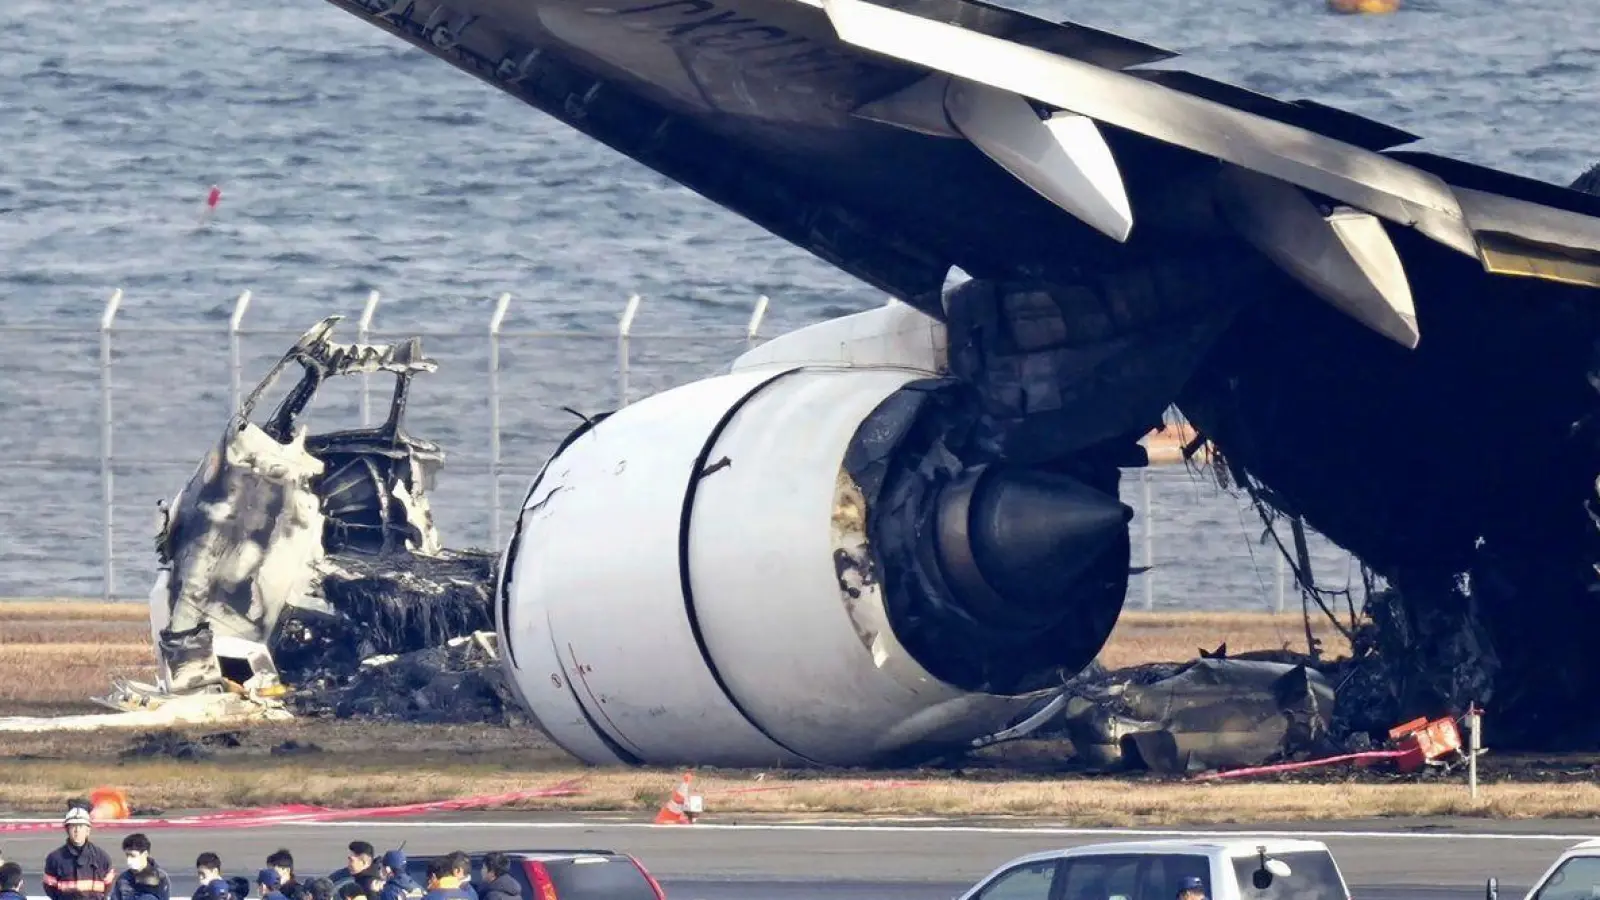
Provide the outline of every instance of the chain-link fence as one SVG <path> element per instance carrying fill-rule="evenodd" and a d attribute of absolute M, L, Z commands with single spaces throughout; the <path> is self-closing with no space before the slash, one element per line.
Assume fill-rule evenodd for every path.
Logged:
<path fill-rule="evenodd" d="M 119 322 L 120 290 L 107 301 L 96 330 L 53 326 L 0 326 L 0 351 L 13 375 L 0 396 L 0 457 L 12 463 L 0 485 L 6 508 L 0 515 L 0 596 L 143 596 L 153 575 L 156 502 L 170 497 L 222 434 L 226 419 L 304 328 L 252 327 L 250 292 L 192 325 Z M 415 380 L 405 418 L 407 431 L 443 445 L 447 460 L 431 504 L 446 545 L 499 547 L 533 474 L 581 414 L 593 413 L 712 374 L 760 340 L 768 298 L 756 298 L 747 319 L 720 333 L 642 333 L 632 328 L 641 298 L 628 298 L 611 333 L 506 328 L 512 295 L 500 294 L 481 326 L 454 330 L 382 328 L 379 297 L 374 291 L 353 323 L 341 323 L 338 339 L 377 343 L 420 334 L 425 355 L 439 361 L 439 370 Z M 1205 486 L 1181 465 L 1128 471 L 1122 498 L 1134 508 L 1134 564 L 1149 571 L 1135 577 L 1129 598 L 1145 608 L 1282 608 L 1286 581 L 1280 556 L 1256 540 L 1228 541 L 1260 526 L 1245 519 L 1236 500 Z M 305 419 L 314 430 L 350 428 L 386 415 L 391 378 L 363 376 L 324 383 Z M 1338 553 L 1322 545 L 1319 557 Z"/>

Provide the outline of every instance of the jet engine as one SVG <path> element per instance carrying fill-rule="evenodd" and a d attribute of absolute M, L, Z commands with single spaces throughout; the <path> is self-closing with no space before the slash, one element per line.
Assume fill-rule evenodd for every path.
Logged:
<path fill-rule="evenodd" d="M 970 746 L 1036 715 L 1100 650 L 1120 612 L 1128 579 L 1128 508 L 1117 500 L 1115 465 L 1069 462 L 1021 470 L 986 460 L 962 439 L 974 405 L 959 381 L 944 377 L 944 326 L 908 306 L 893 304 L 787 334 L 745 355 L 723 374 L 663 392 L 581 425 L 560 445 L 534 480 L 503 558 L 497 589 L 497 622 L 508 680 L 544 732 L 563 749 L 592 764 L 863 765 L 902 762 Z"/>

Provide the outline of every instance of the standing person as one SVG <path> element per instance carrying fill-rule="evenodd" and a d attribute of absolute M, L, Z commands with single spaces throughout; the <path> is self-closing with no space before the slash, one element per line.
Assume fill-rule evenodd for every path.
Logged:
<path fill-rule="evenodd" d="M 221 863 L 218 854 L 207 851 L 198 855 L 195 862 L 198 885 L 192 900 L 221 900 L 232 893 L 231 887 L 221 874 Z M 245 898 L 236 898 L 236 900 L 245 900 Z"/>
<path fill-rule="evenodd" d="M 386 852 L 381 859 L 380 868 L 384 882 L 379 900 L 422 900 L 425 890 L 412 879 L 407 871 L 408 859 L 402 850 L 397 849 Z"/>
<path fill-rule="evenodd" d="M 433 859 L 428 864 L 428 889 L 424 900 L 477 900 L 476 895 L 462 888 L 459 880 L 455 874 L 448 859 Z"/>
<path fill-rule="evenodd" d="M 333 900 L 336 894 L 336 889 L 332 880 L 324 877 L 311 879 L 306 886 L 313 900 Z"/>
<path fill-rule="evenodd" d="M 23 876 L 21 866 L 14 862 L 4 862 L 0 859 L 0 900 L 28 900 L 22 892 Z"/>
<path fill-rule="evenodd" d="M 125 837 L 120 844 L 126 860 L 126 869 L 116 877 L 110 895 L 110 900 L 132 900 L 141 895 L 153 895 L 160 900 L 170 900 L 170 880 L 168 875 L 150 855 L 152 845 L 147 836 L 141 833 L 134 833 Z M 155 877 L 155 885 L 139 884 L 139 876 L 147 873 Z"/>
<path fill-rule="evenodd" d="M 66 842 L 48 855 L 45 862 L 42 885 L 50 900 L 107 900 L 116 873 L 107 854 L 90 841 L 91 825 L 89 803 L 76 798 L 70 802 L 62 823 L 67 835 Z"/>
<path fill-rule="evenodd" d="M 266 865 L 277 870 L 280 880 L 278 891 L 291 899 L 298 892 L 299 884 L 294 873 L 294 860 L 290 851 L 286 848 L 280 848 L 266 858 Z"/>
<path fill-rule="evenodd" d="M 364 874 L 356 877 L 354 881 L 361 891 L 363 896 L 371 900 L 380 900 L 382 889 L 385 883 L 381 875 L 370 875 Z"/>
<path fill-rule="evenodd" d="M 170 900 L 170 883 L 164 883 L 152 870 L 148 868 L 138 873 L 134 878 L 135 892 L 133 900 Z"/>
<path fill-rule="evenodd" d="M 472 870 L 471 858 L 467 853 L 461 850 L 456 850 L 447 855 L 447 861 L 450 873 L 454 876 L 460 889 L 472 900 L 479 900 L 477 888 L 472 882 L 471 874 Z"/>
<path fill-rule="evenodd" d="M 375 859 L 375 850 L 370 843 L 360 840 L 351 842 L 348 846 L 347 865 L 332 877 L 334 881 L 346 881 L 362 875 L 371 876 L 377 874 L 374 867 Z"/>
<path fill-rule="evenodd" d="M 270 866 L 259 870 L 257 878 L 257 882 L 260 900 L 288 900 L 280 890 L 282 883 L 282 878 L 276 868 Z"/>
<path fill-rule="evenodd" d="M 480 893 L 481 900 L 521 900 L 520 885 L 510 873 L 510 862 L 506 854 L 499 852 L 492 852 L 485 855 L 483 863 L 485 885 Z"/>

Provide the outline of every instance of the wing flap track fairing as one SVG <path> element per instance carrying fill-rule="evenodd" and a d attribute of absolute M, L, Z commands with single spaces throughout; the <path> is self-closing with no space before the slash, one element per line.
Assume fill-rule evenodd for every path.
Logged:
<path fill-rule="evenodd" d="M 1044 120 L 1022 96 L 963 79 L 952 79 L 945 95 L 945 107 L 954 126 L 987 156 L 1045 198 L 1092 227 L 1119 242 L 1126 241 L 1133 224 L 1130 204 L 1115 158 L 1093 120 L 1083 116 L 1058 113 Z"/>
<path fill-rule="evenodd" d="M 1326 214 L 1301 190 L 1285 182 L 1231 166 L 1219 178 L 1220 207 L 1226 220 L 1252 245 L 1315 294 L 1374 331 L 1413 350 L 1420 338 L 1412 294 L 1398 253 L 1377 217 L 1342 206 Z"/>
<path fill-rule="evenodd" d="M 848 45 L 1007 91 L 1285 181 L 1418 231 L 1459 252 L 1478 259 L 1480 252 L 1450 187 L 1442 179 L 1380 154 L 1311 131 L 1177 91 L 1137 77 L 862 0 L 823 0 L 824 8 L 840 39 Z"/>

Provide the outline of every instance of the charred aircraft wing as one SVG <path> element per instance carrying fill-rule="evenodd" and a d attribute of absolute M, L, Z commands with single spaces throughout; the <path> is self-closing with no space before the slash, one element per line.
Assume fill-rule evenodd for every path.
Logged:
<path fill-rule="evenodd" d="M 1520 276 L 1550 282 L 1600 287 L 1600 198 L 1443 158 L 1392 149 L 1416 139 L 1403 131 L 1310 101 L 1286 102 L 1179 70 L 1141 68 L 1173 53 L 1088 27 L 1050 22 L 975 0 L 329 0 L 442 58 L 925 312 L 941 315 L 941 287 L 952 265 L 976 277 L 1081 279 L 1185 253 L 1261 254 L 1327 302 L 1404 346 L 1420 339 L 1407 256 L 1397 238 L 1411 232 L 1482 269 L 1478 277 Z"/>

